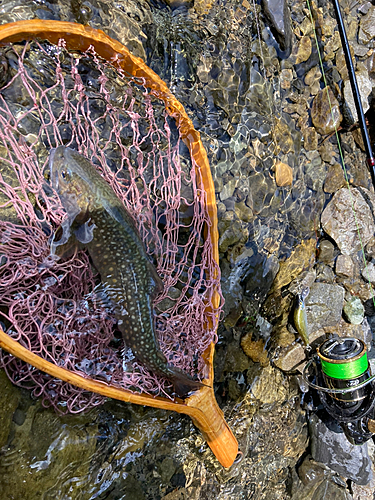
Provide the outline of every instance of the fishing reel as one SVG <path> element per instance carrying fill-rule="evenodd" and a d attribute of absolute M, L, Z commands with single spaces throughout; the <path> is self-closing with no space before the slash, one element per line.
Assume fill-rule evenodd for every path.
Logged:
<path fill-rule="evenodd" d="M 329 415 L 338 421 L 350 443 L 360 445 L 370 439 L 375 431 L 375 375 L 371 375 L 367 354 L 367 347 L 361 340 L 349 337 L 343 338 L 336 337 L 327 340 L 318 347 L 316 352 L 304 367 L 303 378 L 308 385 L 317 391 L 322 405 Z"/>

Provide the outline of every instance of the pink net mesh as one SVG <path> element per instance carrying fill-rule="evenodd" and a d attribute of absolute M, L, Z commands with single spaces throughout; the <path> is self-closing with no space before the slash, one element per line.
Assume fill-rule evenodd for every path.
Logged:
<path fill-rule="evenodd" d="M 198 166 L 181 140 L 175 121 L 166 113 L 164 102 L 153 96 L 143 82 L 125 74 L 113 65 L 99 59 L 92 47 L 84 54 L 68 53 L 62 40 L 58 46 L 33 42 L 9 47 L 7 55 L 12 71 L 10 81 L 0 91 L 0 204 L 0 312 L 6 333 L 30 350 L 45 359 L 79 374 L 130 390 L 168 396 L 172 384 L 149 373 L 124 346 L 111 313 L 99 300 L 95 293 L 98 277 L 84 251 L 65 261 L 49 258 L 49 239 L 66 215 L 56 194 L 48 186 L 43 176 L 50 149 L 62 144 L 77 150 L 93 162 L 136 220 L 142 238 L 164 284 L 164 291 L 154 300 L 156 331 L 162 350 L 172 364 L 201 379 L 206 375 L 201 355 L 215 338 L 219 310 L 209 307 L 215 289 L 219 290 L 219 271 L 212 255 L 209 218 L 205 209 L 205 195 Z M 0 362 L 13 382 L 20 386 L 32 389 L 35 396 L 42 396 L 45 404 L 51 404 L 63 411 L 76 412 L 103 402 L 103 398 L 52 378 L 3 351 Z"/>

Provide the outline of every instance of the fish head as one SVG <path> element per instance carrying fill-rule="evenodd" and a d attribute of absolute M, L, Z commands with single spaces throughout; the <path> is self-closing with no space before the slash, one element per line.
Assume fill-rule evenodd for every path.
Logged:
<path fill-rule="evenodd" d="M 61 201 L 65 209 L 69 212 L 69 207 L 74 205 L 76 212 L 78 208 L 81 213 L 87 213 L 90 208 L 90 204 L 92 203 L 93 195 L 90 184 L 87 180 L 87 176 L 85 171 L 77 158 L 83 158 L 93 168 L 88 160 L 78 153 L 64 146 L 60 146 L 51 150 L 49 161 L 50 182 L 52 186 L 58 194 Z"/>

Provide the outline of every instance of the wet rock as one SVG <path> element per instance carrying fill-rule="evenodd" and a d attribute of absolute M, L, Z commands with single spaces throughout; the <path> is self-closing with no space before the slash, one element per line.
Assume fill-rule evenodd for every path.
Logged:
<path fill-rule="evenodd" d="M 312 49 L 312 42 L 310 36 L 303 36 L 298 42 L 295 46 L 292 53 L 291 58 L 294 62 L 294 64 L 299 64 L 308 60 L 311 55 Z"/>
<path fill-rule="evenodd" d="M 301 364 L 306 358 L 305 351 L 302 345 L 298 344 L 294 344 L 280 351 L 278 355 L 277 359 L 273 359 L 273 362 L 276 367 L 285 372 L 295 371 Z"/>
<path fill-rule="evenodd" d="M 310 289 L 310 292 L 305 301 L 306 307 L 307 319 L 311 333 L 325 326 L 332 326 L 338 323 L 341 319 L 345 292 L 344 288 L 338 285 L 326 283 L 314 283 Z"/>
<path fill-rule="evenodd" d="M 231 179 L 229 182 L 224 185 L 220 193 L 220 197 L 221 201 L 224 201 L 229 198 L 233 196 L 234 191 L 237 185 L 238 181 L 237 179 Z"/>
<path fill-rule="evenodd" d="M 313 269 L 304 271 L 291 283 L 288 289 L 290 293 L 294 295 L 295 296 L 300 293 L 301 293 L 303 289 L 307 287 L 310 288 L 316 279 L 316 272 L 314 268 Z"/>
<path fill-rule="evenodd" d="M 235 212 L 238 218 L 243 221 L 246 222 L 252 222 L 250 221 L 254 218 L 253 214 L 253 211 L 244 202 L 240 202 L 235 204 Z"/>
<path fill-rule="evenodd" d="M 294 141 L 291 133 L 291 129 L 288 123 L 283 119 L 279 119 L 275 118 L 275 125 L 273 130 L 274 136 L 275 141 L 278 149 L 279 149 L 285 154 L 289 153 L 290 151 L 294 151 Z"/>
<path fill-rule="evenodd" d="M 316 461 L 321 462 L 329 467 L 336 472 L 358 484 L 366 485 L 372 477 L 371 461 L 368 455 L 367 443 L 359 446 L 350 444 L 338 424 L 332 421 L 323 422 L 316 414 L 311 414 L 309 420 L 309 424 L 311 440 L 311 452 L 312 456 Z"/>
<path fill-rule="evenodd" d="M 361 19 L 359 31 L 358 35 L 358 39 L 360 43 L 367 44 L 375 37 L 375 8 L 372 4 L 365 16 Z"/>
<path fill-rule="evenodd" d="M 308 267 L 312 260 L 315 260 L 315 256 L 316 240 L 312 238 L 304 241 L 294 249 L 289 258 L 285 261 L 280 263 L 280 268 L 273 284 L 273 290 L 278 290 L 287 285 L 299 275 L 303 269 Z"/>
<path fill-rule="evenodd" d="M 280 74 L 280 87 L 285 90 L 290 89 L 292 80 L 293 80 L 293 71 L 290 69 L 283 69 Z"/>
<path fill-rule="evenodd" d="M 372 262 L 368 263 L 367 263 L 365 267 L 362 271 L 362 275 L 367 282 L 375 283 L 375 264 Z"/>
<path fill-rule="evenodd" d="M 281 403 L 286 400 L 289 390 L 289 385 L 285 377 L 280 370 L 276 369 L 271 366 L 267 366 L 261 371 L 260 375 L 256 377 L 254 382 L 251 378 L 247 381 L 251 385 L 250 389 L 254 397 L 264 404 L 276 403 Z"/>
<path fill-rule="evenodd" d="M 244 283 L 244 291 L 246 300 L 250 305 L 252 309 L 258 309 L 260 305 L 265 299 L 271 287 L 277 273 L 279 269 L 279 265 L 278 261 L 270 257 L 267 257 L 259 253 L 249 259 L 249 270 Z"/>
<path fill-rule="evenodd" d="M 324 469 L 321 464 L 313 460 L 311 456 L 307 456 L 299 467 L 298 470 L 298 475 L 301 481 L 304 485 L 313 484 L 311 483 L 319 482 L 323 480 L 326 474 Z"/>
<path fill-rule="evenodd" d="M 240 242 L 245 242 L 248 237 L 248 230 L 242 227 L 242 225 L 240 221 L 235 220 L 224 232 L 220 237 L 219 242 L 219 248 L 220 252 L 226 252 L 230 246 Z"/>
<path fill-rule="evenodd" d="M 316 130 L 312 127 L 307 127 L 303 132 L 304 143 L 304 147 L 306 151 L 316 151 L 318 147 L 318 136 Z"/>
<path fill-rule="evenodd" d="M 375 228 L 371 211 L 360 191 L 356 187 L 350 190 L 346 188 L 342 188 L 336 193 L 323 212 L 321 218 L 321 223 L 323 228 L 336 243 L 344 255 L 351 255 L 361 249 L 361 243 L 365 246 L 373 235 Z M 358 237 L 358 229 L 361 237 L 361 242 Z"/>
<path fill-rule="evenodd" d="M 324 191 L 328 193 L 334 193 L 346 185 L 346 182 L 342 166 L 338 163 L 333 163 L 335 164 L 329 166 L 324 184 Z"/>
<path fill-rule="evenodd" d="M 16 175 L 14 170 L 8 162 L 8 154 L 6 148 L 0 145 L 0 157 L 1 157 L 7 160 L 0 160 L 0 173 L 3 179 L 11 188 L 15 189 L 19 189 L 19 180 Z M 0 219 L 4 221 L 8 221 L 17 224 L 21 223 L 17 213 L 14 207 L 13 202 L 11 195 L 7 195 L 2 189 L 0 192 Z M 30 200 L 36 199 L 34 195 L 29 193 Z"/>
<path fill-rule="evenodd" d="M 264 340 L 268 340 L 271 334 L 273 328 L 272 324 L 268 322 L 265 318 L 258 314 L 256 319 L 255 330 L 262 338 Z"/>
<path fill-rule="evenodd" d="M 320 91 L 321 72 L 319 68 L 319 65 L 317 65 L 313 67 L 306 73 L 305 78 L 305 83 L 309 88 L 310 86 L 310 94 L 315 95 Z"/>
<path fill-rule="evenodd" d="M 277 346 L 282 347 L 288 347 L 295 341 L 295 337 L 294 333 L 291 332 L 284 326 L 279 329 L 276 329 L 275 336 L 274 336 Z M 275 363 L 276 364 L 276 360 L 273 360 Z M 280 368 L 280 366 L 276 365 L 277 366 Z"/>
<path fill-rule="evenodd" d="M 327 87 L 318 92 L 313 101 L 311 112 L 311 118 L 314 126 L 320 135 L 326 135 L 335 131 L 335 129 L 339 127 L 342 120 L 339 104 L 331 89 L 329 87 L 327 95 Z"/>
<path fill-rule="evenodd" d="M 297 398 L 292 398 L 281 405 L 278 405 L 271 410 L 269 408 L 259 412 L 254 415 L 253 424 L 251 427 L 250 444 L 251 453 L 258 462 L 263 457 L 272 456 L 276 457 L 280 455 L 291 459 L 295 459 L 303 453 L 308 443 L 307 431 L 304 413 L 296 406 L 300 404 Z"/>
<path fill-rule="evenodd" d="M 318 262 L 316 266 L 316 273 L 317 271 L 316 280 L 319 282 L 330 283 L 334 283 L 335 281 L 335 275 L 333 271 L 332 267 L 329 266 L 321 262 Z"/>
<path fill-rule="evenodd" d="M 335 249 L 333 244 L 328 240 L 321 240 L 319 244 L 319 260 L 325 263 L 325 264 L 332 265 L 333 263 L 334 257 L 334 253 Z"/>
<path fill-rule="evenodd" d="M 188 499 L 187 494 L 187 490 L 184 488 L 180 488 L 171 492 L 164 496 L 163 496 L 161 500 L 186 500 Z"/>
<path fill-rule="evenodd" d="M 336 260 L 336 264 L 335 269 L 336 273 L 338 276 L 347 277 L 352 277 L 354 273 L 354 265 L 353 261 L 350 256 L 346 255 L 339 255 Z M 375 277 L 375 272 L 374 275 Z"/>
<path fill-rule="evenodd" d="M 361 324 L 364 318 L 364 311 L 365 313 L 364 307 L 361 301 L 358 297 L 351 296 L 344 304 L 343 310 L 348 321 L 353 324 L 357 325 Z"/>
<path fill-rule="evenodd" d="M 366 113 L 370 106 L 369 101 L 369 97 L 372 91 L 372 83 L 368 75 L 367 71 L 362 70 L 361 72 L 356 72 L 356 77 L 359 90 L 361 97 L 361 101 L 364 113 Z M 350 83 L 347 79 L 344 84 L 344 96 L 345 102 L 350 111 L 353 123 L 358 122 L 358 117 Z"/>
<path fill-rule="evenodd" d="M 224 367 L 224 372 L 243 372 L 249 368 L 250 361 L 249 359 L 242 350 L 238 344 L 238 343 L 234 342 L 234 343 L 229 344 L 226 350 L 226 355 Z"/>
<path fill-rule="evenodd" d="M 269 364 L 268 354 L 265 348 L 265 341 L 262 339 L 256 340 L 252 340 L 252 332 L 248 332 L 242 339 L 241 342 L 241 346 L 246 355 L 254 362 L 258 362 L 264 367 Z"/>
<path fill-rule="evenodd" d="M 324 47 L 325 58 L 328 59 L 334 59 L 335 54 L 337 50 L 341 47 L 341 41 L 340 36 L 338 31 L 335 31 L 334 35 L 327 42 Z"/>
<path fill-rule="evenodd" d="M 316 500 L 320 499 L 329 500 L 352 500 L 352 497 L 344 485 L 340 485 L 335 481 L 333 481 L 325 477 L 321 482 L 318 481 L 312 484 L 309 484 L 300 489 L 292 496 L 292 500 Z"/>
<path fill-rule="evenodd" d="M 227 315 L 232 311 L 236 311 L 240 308 L 244 293 L 246 294 L 247 300 L 251 303 L 251 307 L 257 309 L 264 300 L 271 286 L 278 269 L 278 262 L 271 259 L 269 263 L 267 258 L 260 254 L 255 254 L 251 247 L 245 247 L 241 253 L 235 259 L 232 267 L 222 267 L 222 292 L 225 299 L 224 310 L 224 314 Z M 251 314 L 255 313 L 252 309 Z"/>
<path fill-rule="evenodd" d="M 288 165 L 279 161 L 276 164 L 275 168 L 275 172 L 276 184 L 280 187 L 289 186 L 287 185 L 292 185 L 293 179 L 293 169 Z"/>
<path fill-rule="evenodd" d="M 281 49 L 284 53 L 285 58 L 289 57 L 292 47 L 292 31 L 290 14 L 288 4 L 285 0 L 263 0 L 262 3 L 265 15 L 269 21 L 271 30 L 279 44 Z"/>

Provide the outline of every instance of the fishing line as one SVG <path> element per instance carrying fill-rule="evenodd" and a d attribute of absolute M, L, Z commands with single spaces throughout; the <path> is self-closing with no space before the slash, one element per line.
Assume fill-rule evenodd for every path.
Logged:
<path fill-rule="evenodd" d="M 336 125 L 329 93 L 329 89 L 323 65 L 322 55 L 320 50 L 316 31 L 311 8 L 310 1 L 306 0 L 308 8 L 313 31 L 314 35 L 315 42 L 319 59 L 319 62 L 326 91 L 332 119 L 334 124 L 336 138 L 338 146 L 339 151 L 340 159 L 344 172 L 344 174 L 351 201 L 351 206 L 354 217 L 362 254 L 366 271 L 368 270 L 364 247 L 360 233 L 359 225 L 356 212 L 354 206 L 354 199 L 351 190 L 348 176 L 342 151 L 340 137 L 339 139 L 338 129 Z M 375 309 L 375 302 L 374 291 L 370 280 L 368 283 L 370 288 L 372 299 L 373 304 Z"/>

